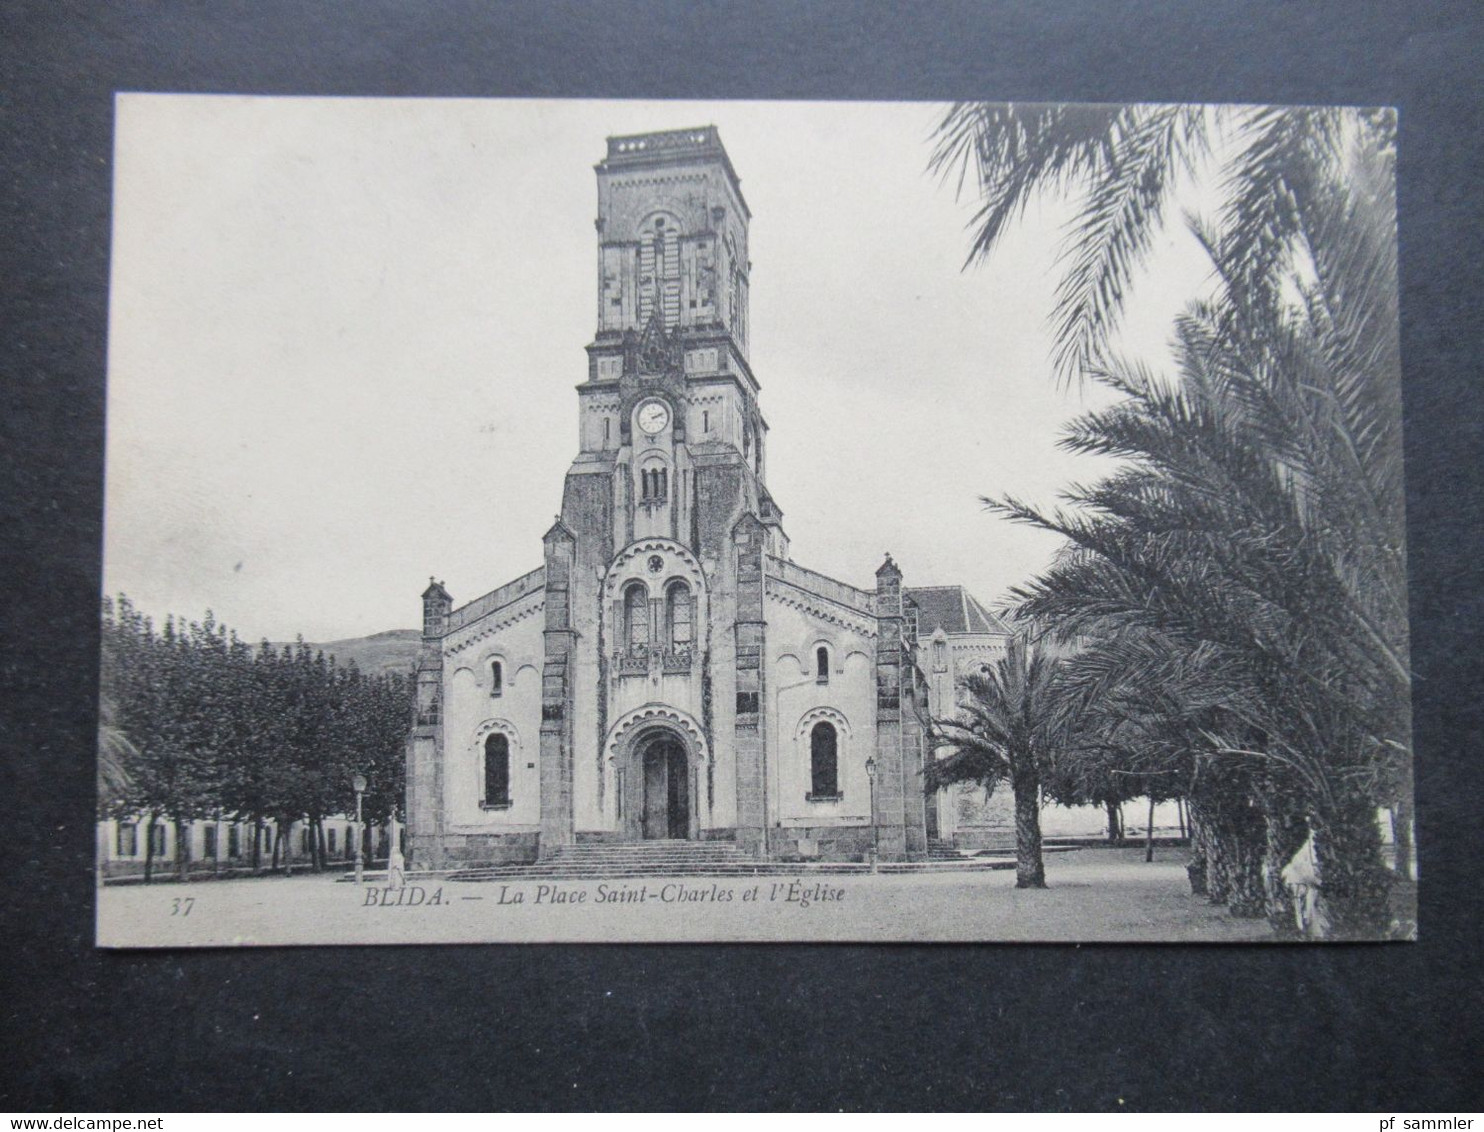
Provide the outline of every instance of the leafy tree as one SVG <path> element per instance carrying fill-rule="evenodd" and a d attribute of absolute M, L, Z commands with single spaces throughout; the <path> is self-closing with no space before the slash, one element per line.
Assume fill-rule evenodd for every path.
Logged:
<path fill-rule="evenodd" d="M 101 664 L 97 782 L 97 803 L 100 818 L 113 816 L 119 806 L 127 803 L 133 785 L 128 768 L 138 757 L 137 749 L 120 725 L 119 698 L 124 690 L 118 686 L 118 677 L 134 644 L 133 610 L 123 598 L 119 606 L 106 597 L 103 604 L 103 621 L 100 646 Z"/>
<path fill-rule="evenodd" d="M 154 875 L 155 827 L 164 820 L 176 824 L 177 867 L 183 877 L 189 868 L 186 832 L 192 819 L 225 816 L 253 823 L 252 864 L 258 870 L 266 819 L 275 820 L 272 867 L 289 861 L 285 839 L 292 823 L 307 821 L 313 867 L 324 867 L 323 818 L 354 810 L 353 775 L 364 772 L 370 783 L 366 811 L 369 820 L 385 819 L 396 807 L 403 791 L 403 750 L 411 697 L 410 682 L 398 676 L 370 678 L 315 653 L 301 640 L 278 651 L 264 641 L 256 652 L 208 615 L 200 622 L 183 625 L 170 618 L 161 634 L 122 597 L 104 602 L 100 726 L 100 815 L 145 819 L 145 877 Z"/>
<path fill-rule="evenodd" d="M 217 748 L 211 733 L 214 726 L 211 690 L 213 658 L 203 647 L 208 638 L 214 641 L 214 625 L 179 625 L 170 617 L 159 634 L 121 598 L 118 621 L 105 625 L 105 639 L 113 637 L 113 646 L 104 648 L 101 698 L 107 712 L 102 737 L 108 740 L 108 717 L 124 742 L 111 745 L 125 761 L 121 769 L 129 786 L 115 797 L 111 810 L 118 816 L 144 815 L 146 844 L 145 879 L 152 879 L 156 844 L 155 830 L 167 822 L 176 828 L 176 870 L 183 876 L 189 866 L 189 841 L 184 835 L 189 822 L 205 815 L 216 775 Z"/>
<path fill-rule="evenodd" d="M 1043 795 L 1049 800 L 1065 806 L 1096 806 L 1104 810 L 1107 820 L 1107 838 L 1110 843 L 1120 842 L 1124 835 L 1121 806 L 1139 796 L 1138 777 L 1124 768 L 1116 751 L 1098 745 L 1079 748 L 1070 748 L 1048 768 L 1043 780 Z"/>

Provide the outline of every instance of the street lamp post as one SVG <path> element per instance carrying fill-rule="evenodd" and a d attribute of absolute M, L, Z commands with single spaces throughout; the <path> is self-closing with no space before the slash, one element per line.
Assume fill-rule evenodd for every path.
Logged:
<path fill-rule="evenodd" d="M 360 885 L 363 881 L 364 866 L 363 855 L 364 832 L 362 821 L 362 803 L 363 795 L 367 787 L 367 780 L 362 774 L 356 774 L 353 779 L 352 785 L 356 795 L 356 843 L 355 866 L 355 882 Z"/>
<path fill-rule="evenodd" d="M 873 874 L 877 872 L 879 849 L 879 834 L 876 809 L 876 761 L 873 756 L 868 756 L 865 767 L 868 778 L 870 790 L 871 828 L 872 836 L 869 854 L 869 872 Z"/>

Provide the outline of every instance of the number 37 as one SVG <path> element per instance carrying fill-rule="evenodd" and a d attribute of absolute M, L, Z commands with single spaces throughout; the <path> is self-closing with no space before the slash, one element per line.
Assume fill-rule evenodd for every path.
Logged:
<path fill-rule="evenodd" d="M 188 916 L 190 913 L 195 901 L 195 897 L 184 897 L 186 898 L 175 897 L 172 902 L 171 916 Z"/>

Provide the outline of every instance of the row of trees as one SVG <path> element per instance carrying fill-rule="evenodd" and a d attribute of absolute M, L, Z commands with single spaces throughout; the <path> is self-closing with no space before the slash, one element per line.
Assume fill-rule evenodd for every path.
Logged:
<path fill-rule="evenodd" d="M 1119 396 L 1111 407 L 1084 414 L 1067 428 L 1065 449 L 1116 457 L 1119 469 L 1093 485 L 1068 488 L 1061 509 L 1006 498 L 985 501 L 998 514 L 1063 536 L 1066 548 L 1050 569 L 1015 590 L 1016 614 L 1040 649 L 1019 641 L 997 668 L 967 683 L 963 715 L 936 723 L 936 742 L 953 752 L 935 768 L 935 781 L 1007 779 L 1016 793 L 1023 885 L 1043 884 L 1034 798 L 1045 777 L 1125 775 L 1187 799 L 1197 850 L 1191 877 L 1238 915 L 1268 915 L 1281 930 L 1294 923 L 1283 867 L 1308 843 L 1316 860 L 1325 911 L 1317 930 L 1335 938 L 1374 938 L 1388 930 L 1391 872 L 1383 865 L 1377 807 L 1394 808 L 1398 873 L 1410 872 L 1411 753 L 1401 460 L 1393 118 L 1327 109 L 956 106 L 943 125 L 935 165 L 973 175 L 983 196 L 975 255 L 988 255 L 1006 227 L 1041 190 L 1081 190 L 1082 207 L 1068 239 L 1055 322 L 1058 377 L 1099 383 Z M 1213 182 L 1223 202 L 1214 217 L 1187 219 L 1211 262 L 1214 287 L 1187 306 L 1174 331 L 1175 373 L 1159 373 L 1108 348 L 1125 294 L 1184 178 Z"/>
<path fill-rule="evenodd" d="M 400 675 L 365 676 L 352 664 L 343 668 L 302 642 L 277 648 L 265 640 L 254 649 L 207 614 L 203 621 L 183 624 L 170 617 L 159 630 L 122 595 L 103 602 L 99 790 L 102 816 L 141 819 L 146 823 L 146 879 L 153 873 L 154 824 L 164 821 L 176 824 L 177 868 L 183 876 L 189 866 L 185 824 L 197 819 L 220 818 L 252 822 L 252 867 L 260 869 L 264 822 L 273 819 L 277 833 L 270 864 L 277 867 L 287 830 L 294 821 L 309 822 L 314 867 L 322 867 L 325 856 L 323 818 L 355 810 L 354 775 L 364 775 L 369 785 L 363 802 L 367 821 L 389 818 L 403 793 L 405 739 L 411 710 L 411 681 Z"/>

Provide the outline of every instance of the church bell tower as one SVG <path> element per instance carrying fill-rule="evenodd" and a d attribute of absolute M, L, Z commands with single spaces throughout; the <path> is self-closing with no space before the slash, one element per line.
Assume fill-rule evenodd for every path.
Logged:
<path fill-rule="evenodd" d="M 745 366 L 748 316 L 748 210 L 736 175 L 715 127 L 609 139 L 607 156 L 596 167 L 598 187 L 598 281 L 597 348 L 628 331 L 642 333 L 654 322 L 670 335 L 682 330 L 695 338 L 723 338 Z M 600 350 L 593 357 L 611 356 Z"/>
<path fill-rule="evenodd" d="M 758 404 L 759 385 L 748 362 L 749 213 L 738 179 L 715 127 L 608 138 L 606 156 L 597 165 L 597 301 L 595 337 L 588 347 L 588 379 L 578 386 L 580 450 L 569 477 L 562 518 L 581 540 L 600 536 L 608 555 L 643 537 L 668 537 L 698 550 L 721 542 L 740 513 L 751 512 L 773 528 L 775 551 L 784 550 L 781 516 L 765 488 L 766 425 Z"/>

